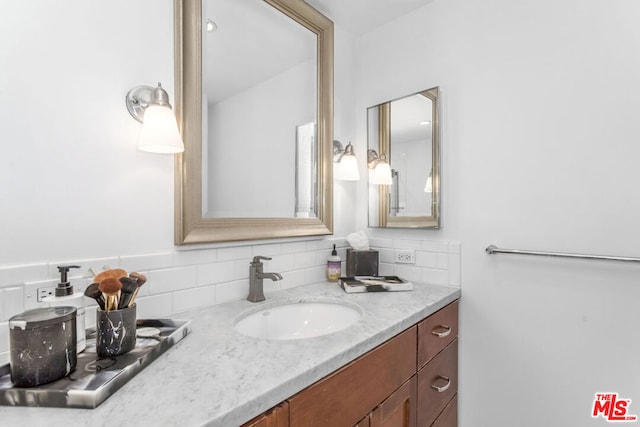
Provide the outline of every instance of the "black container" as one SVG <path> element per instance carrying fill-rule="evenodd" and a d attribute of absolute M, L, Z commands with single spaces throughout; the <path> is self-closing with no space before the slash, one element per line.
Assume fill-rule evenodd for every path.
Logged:
<path fill-rule="evenodd" d="M 136 346 L 136 303 L 132 306 L 124 309 L 116 310 L 104 311 L 99 308 L 97 309 L 96 326 L 96 353 L 101 357 L 114 357 L 131 351 Z"/>
<path fill-rule="evenodd" d="M 17 387 L 32 387 L 51 382 L 66 376 L 74 370 L 77 362 L 76 345 L 76 315 L 77 309 L 73 307 L 62 306 L 34 309 L 9 318 L 10 338 L 10 363 L 11 381 Z"/>
<path fill-rule="evenodd" d="M 377 276 L 379 263 L 378 254 L 378 250 L 361 250 L 347 249 L 346 268 L 346 276 Z"/>

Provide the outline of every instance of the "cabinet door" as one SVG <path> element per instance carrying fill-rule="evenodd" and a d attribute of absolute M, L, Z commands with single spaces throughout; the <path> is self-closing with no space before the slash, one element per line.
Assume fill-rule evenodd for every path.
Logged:
<path fill-rule="evenodd" d="M 416 376 L 414 376 L 395 392 L 371 413 L 371 427 L 416 427 L 416 404 L 417 382 Z"/>
<path fill-rule="evenodd" d="M 290 427 L 317 427 L 352 426 L 356 424 L 414 375 L 416 366 L 416 348 L 417 332 L 416 327 L 411 327 L 348 365 L 314 384 L 289 399 Z"/>
<path fill-rule="evenodd" d="M 245 424 L 241 427 L 289 427 L 289 413 L 288 402 L 284 402 Z"/>

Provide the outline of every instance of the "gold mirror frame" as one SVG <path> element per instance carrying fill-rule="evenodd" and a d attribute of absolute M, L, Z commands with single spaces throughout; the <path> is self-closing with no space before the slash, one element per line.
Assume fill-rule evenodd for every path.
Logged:
<path fill-rule="evenodd" d="M 431 215 L 421 216 L 389 216 L 389 186 L 380 185 L 378 191 L 378 225 L 369 224 L 370 227 L 379 228 L 425 228 L 440 229 L 440 154 L 439 117 L 440 102 L 439 97 L 439 86 L 416 93 L 412 95 L 421 95 L 431 100 L 433 104 L 431 122 L 432 120 L 432 188 Z M 379 155 L 385 155 L 387 159 L 392 159 L 391 146 L 391 106 L 392 100 L 378 105 L 378 127 Z"/>
<path fill-rule="evenodd" d="M 175 245 L 266 239 L 333 234 L 333 174 L 332 155 L 333 127 L 333 22 L 302 0 L 263 0 L 317 35 L 317 86 L 318 178 L 317 182 L 318 206 L 317 218 L 204 218 L 202 212 L 202 50 L 202 0 L 174 0 L 175 70 L 175 111 L 185 146 L 185 152 L 175 156 Z"/>

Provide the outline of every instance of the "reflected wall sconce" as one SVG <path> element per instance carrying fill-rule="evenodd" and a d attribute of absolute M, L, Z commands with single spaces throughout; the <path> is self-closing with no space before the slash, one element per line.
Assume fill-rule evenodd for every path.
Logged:
<path fill-rule="evenodd" d="M 334 139 L 333 146 L 334 162 L 338 163 L 337 174 L 336 178 L 339 180 L 350 181 L 358 181 L 360 178 L 357 161 L 352 144 L 349 142 L 343 150 L 342 143 Z"/>
<path fill-rule="evenodd" d="M 178 129 L 176 119 L 171 107 L 168 95 L 159 82 L 157 87 L 143 86 L 134 87 L 126 95 L 126 105 L 130 115 L 143 124 L 138 141 L 139 150 L 155 153 L 179 153 L 184 151 L 184 145 Z"/>
<path fill-rule="evenodd" d="M 378 155 L 376 151 L 370 148 L 367 153 L 368 168 L 373 170 L 372 183 L 378 185 L 392 185 L 392 178 L 391 169 L 389 164 L 384 154 Z"/>
<path fill-rule="evenodd" d="M 432 193 L 433 191 L 433 185 L 432 172 L 432 168 L 429 173 L 428 177 L 425 184 L 424 191 L 424 192 L 428 193 Z"/>

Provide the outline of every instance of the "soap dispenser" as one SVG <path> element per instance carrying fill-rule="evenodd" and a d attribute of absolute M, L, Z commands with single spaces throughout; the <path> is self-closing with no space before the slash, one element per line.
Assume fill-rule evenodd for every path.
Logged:
<path fill-rule="evenodd" d="M 336 250 L 336 246 L 334 243 L 331 255 L 328 259 L 327 264 L 327 277 L 328 281 L 332 282 L 336 282 L 340 279 L 341 273 L 341 259 L 338 255 Z"/>
<path fill-rule="evenodd" d="M 76 308 L 76 329 L 77 333 L 76 339 L 77 343 L 76 348 L 78 354 L 86 348 L 85 314 L 84 295 L 82 292 L 75 292 L 68 279 L 68 273 L 71 268 L 80 268 L 80 266 L 72 265 L 64 265 L 56 267 L 61 276 L 59 282 L 55 290 L 55 295 L 43 298 L 44 307 L 49 307 L 72 306 Z"/>

